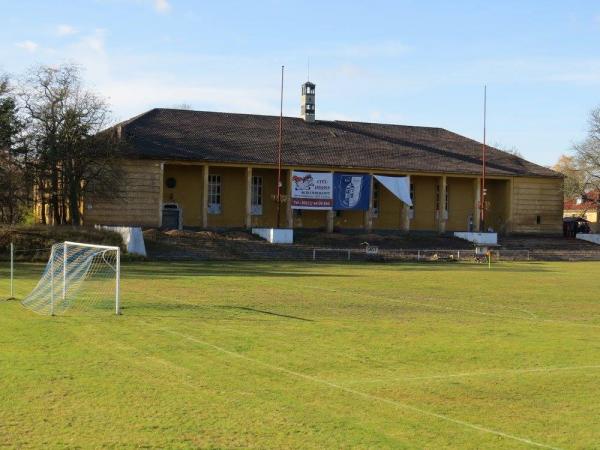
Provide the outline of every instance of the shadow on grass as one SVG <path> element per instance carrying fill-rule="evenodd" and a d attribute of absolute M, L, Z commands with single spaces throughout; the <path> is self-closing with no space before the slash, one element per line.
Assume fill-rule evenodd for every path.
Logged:
<path fill-rule="evenodd" d="M 231 309 L 258 313 L 263 314 L 284 318 L 297 320 L 311 322 L 315 322 L 315 320 L 289 315 L 273 312 L 262 310 L 257 309 L 248 307 L 238 306 L 216 305 L 215 308 Z"/>
<path fill-rule="evenodd" d="M 264 315 L 307 322 L 316 322 L 315 320 L 281 313 L 242 306 L 218 305 L 171 304 L 165 303 L 144 303 L 139 305 L 135 304 L 122 307 L 122 313 L 126 314 L 131 311 L 131 316 L 139 317 L 143 317 L 145 314 L 140 314 L 136 311 L 150 310 L 159 314 L 153 314 L 153 317 L 162 318 L 168 317 L 175 318 L 183 318 L 183 315 L 164 315 L 160 312 L 187 312 L 191 311 L 202 312 L 214 312 L 220 310 Z M 208 315 L 201 316 L 199 315 L 193 318 L 202 319 L 213 318 L 221 320 L 224 319 L 249 321 L 261 321 L 256 319 L 247 319 L 236 316 L 225 318 L 221 315 L 208 317 Z"/>
<path fill-rule="evenodd" d="M 242 261 L 236 262 L 202 261 L 200 262 L 141 262 L 135 263 L 127 262 L 122 265 L 124 277 L 128 279 L 164 279 L 184 277 L 204 277 L 208 276 L 229 277 L 271 277 L 294 278 L 354 278 L 365 274 L 349 273 L 343 268 L 361 268 L 373 270 L 408 272 L 437 272 L 445 270 L 455 272 L 523 273 L 544 272 L 554 272 L 562 270 L 555 262 L 536 261 L 524 262 L 507 262 L 493 263 L 490 270 L 486 264 L 447 262 L 342 262 L 337 263 L 302 261 L 297 262 L 291 261 L 255 262 Z M 18 263 L 15 268 L 16 279 L 26 279 L 37 280 L 43 274 L 45 263 Z M 9 267 L 0 267 L 0 278 L 9 277 Z M 570 262 L 559 262 L 564 265 Z"/>

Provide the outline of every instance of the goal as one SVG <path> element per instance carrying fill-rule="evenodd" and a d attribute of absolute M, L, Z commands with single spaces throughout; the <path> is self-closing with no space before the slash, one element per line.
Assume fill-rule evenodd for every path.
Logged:
<path fill-rule="evenodd" d="M 116 314 L 120 314 L 120 248 L 116 247 L 78 243 L 69 241 L 52 245 L 50 257 L 43 274 L 37 285 L 22 302 L 24 306 L 40 314 L 49 315 L 56 315 L 63 314 L 68 310 L 112 311 L 113 307 Z"/>

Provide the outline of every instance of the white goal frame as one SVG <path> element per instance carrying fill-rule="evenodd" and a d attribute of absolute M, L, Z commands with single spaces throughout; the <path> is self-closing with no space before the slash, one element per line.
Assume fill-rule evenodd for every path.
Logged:
<path fill-rule="evenodd" d="M 94 248 L 108 250 L 116 251 L 115 284 L 115 314 L 120 316 L 120 247 L 116 246 L 109 246 L 81 243 L 70 241 L 65 241 L 62 246 L 64 246 L 63 255 L 68 255 L 67 250 L 69 245 L 72 245 L 80 247 Z M 67 265 L 67 258 L 63 258 L 63 301 L 66 295 Z"/>
<path fill-rule="evenodd" d="M 46 266 L 45 272 L 38 284 L 22 302 L 25 306 L 35 311 L 37 310 L 25 304 L 25 303 L 39 288 L 43 278 L 46 276 L 46 281 L 50 286 L 46 295 L 47 314 L 54 316 L 56 311 L 57 302 L 62 301 L 61 306 L 67 301 L 67 294 L 70 288 L 69 281 L 69 264 L 68 257 L 69 247 L 73 247 L 97 250 L 91 257 L 94 258 L 99 254 L 103 254 L 106 252 L 114 252 L 114 259 L 113 264 L 108 264 L 115 278 L 114 285 L 115 292 L 114 297 L 114 310 L 116 315 L 121 315 L 121 299 L 120 295 L 121 273 L 121 250 L 119 246 L 112 246 L 83 243 L 71 241 L 65 241 L 53 245 L 50 253 L 49 260 Z M 11 295 L 14 295 L 13 288 L 14 266 L 14 247 L 11 245 Z M 58 248 L 62 253 L 62 261 L 55 259 L 55 252 Z"/>

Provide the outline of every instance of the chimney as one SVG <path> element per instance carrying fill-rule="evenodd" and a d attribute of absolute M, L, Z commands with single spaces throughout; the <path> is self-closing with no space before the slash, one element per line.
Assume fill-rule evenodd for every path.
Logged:
<path fill-rule="evenodd" d="M 307 122 L 315 122 L 315 84 L 308 81 L 302 85 L 301 106 L 301 117 Z"/>

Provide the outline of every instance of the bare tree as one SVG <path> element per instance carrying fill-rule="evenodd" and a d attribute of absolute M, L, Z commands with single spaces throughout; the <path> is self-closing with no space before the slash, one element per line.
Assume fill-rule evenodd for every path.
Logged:
<path fill-rule="evenodd" d="M 174 110 L 175 109 L 186 110 L 193 110 L 193 108 L 191 104 L 187 103 L 182 103 L 173 105 Z"/>
<path fill-rule="evenodd" d="M 26 135 L 33 149 L 33 155 L 29 162 L 36 193 L 36 199 L 42 206 L 42 222 L 50 221 L 45 216 L 45 207 L 47 204 L 53 224 L 70 223 L 80 225 L 83 198 L 88 191 L 93 191 L 96 196 L 116 195 L 118 188 L 117 142 L 109 132 L 101 133 L 109 124 L 110 116 L 107 103 L 95 94 L 83 88 L 78 66 L 63 65 L 56 68 L 44 66 L 37 67 L 29 71 L 23 80 L 19 96 L 26 120 Z"/>
<path fill-rule="evenodd" d="M 596 108 L 590 113 L 588 133 L 586 138 L 581 142 L 574 146 L 575 155 L 577 166 L 582 178 L 582 189 L 583 193 L 588 192 L 592 190 L 596 191 L 600 190 L 600 108 Z"/>
<path fill-rule="evenodd" d="M 578 160 L 575 156 L 561 155 L 557 163 L 551 168 L 554 170 L 564 175 L 563 194 L 565 200 L 577 197 L 582 196 L 585 191 L 584 173 L 580 169 Z"/>
<path fill-rule="evenodd" d="M 522 154 L 516 146 L 508 146 L 503 144 L 499 142 L 495 142 L 492 146 L 493 147 L 517 157 L 522 158 Z"/>

